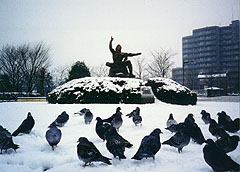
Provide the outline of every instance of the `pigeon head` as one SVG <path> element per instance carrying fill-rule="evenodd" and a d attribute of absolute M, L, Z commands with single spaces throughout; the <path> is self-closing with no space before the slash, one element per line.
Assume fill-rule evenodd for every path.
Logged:
<path fill-rule="evenodd" d="M 163 132 L 158 128 L 154 129 L 150 134 L 150 135 L 155 136 L 159 135 Z"/>
<path fill-rule="evenodd" d="M 200 114 L 206 114 L 206 111 L 204 110 L 202 110 Z"/>
<path fill-rule="evenodd" d="M 80 137 L 77 142 L 82 143 L 88 143 L 89 142 L 87 138 L 85 137 Z"/>
<path fill-rule="evenodd" d="M 211 146 L 215 146 L 215 144 L 213 140 L 211 139 L 207 139 L 206 142 L 207 145 Z"/>
<path fill-rule="evenodd" d="M 119 106 L 116 110 L 116 112 L 120 112 L 121 108 Z"/>
<path fill-rule="evenodd" d="M 102 120 L 99 116 L 98 118 L 97 116 L 96 121 L 101 122 Z"/>
<path fill-rule="evenodd" d="M 138 107 L 136 107 L 136 111 L 140 111 L 140 108 Z"/>
<path fill-rule="evenodd" d="M 32 117 L 32 116 L 30 112 L 28 112 L 27 117 Z"/>
<path fill-rule="evenodd" d="M 187 117 L 193 118 L 194 115 L 191 113 L 187 115 L 189 116 Z"/>
<path fill-rule="evenodd" d="M 174 119 L 173 116 L 172 112 L 171 114 L 170 112 L 169 119 Z"/>

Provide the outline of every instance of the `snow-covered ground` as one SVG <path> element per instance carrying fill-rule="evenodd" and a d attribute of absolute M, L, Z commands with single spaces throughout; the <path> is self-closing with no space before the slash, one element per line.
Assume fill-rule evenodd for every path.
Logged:
<path fill-rule="evenodd" d="M 11 151 L 0 155 L 0 172 L 16 172 L 42 171 L 46 169 L 51 172 L 72 171 L 70 172 L 85 171 L 95 172 L 100 171 L 108 172 L 117 171 L 148 171 L 177 172 L 208 172 L 213 170 L 204 162 L 202 150 L 204 146 L 196 144 L 191 141 L 189 145 L 183 148 L 183 152 L 179 154 L 176 149 L 167 145 L 162 145 L 160 151 L 156 154 L 155 159 L 144 159 L 140 161 L 130 159 L 136 152 L 143 137 L 151 132 L 155 128 L 160 128 L 163 132 L 160 138 L 161 142 L 169 139 L 172 135 L 169 131 L 165 130 L 166 122 L 170 113 L 173 113 L 174 118 L 179 122 L 182 122 L 188 113 L 193 113 L 196 122 L 201 129 L 206 139 L 211 138 L 216 139 L 208 132 L 208 126 L 203 123 L 200 113 L 203 108 L 210 113 L 213 119 L 217 119 L 216 113 L 223 110 L 233 118 L 239 117 L 239 102 L 199 102 L 194 106 L 184 106 L 167 104 L 156 100 L 156 104 L 137 105 L 135 104 L 49 104 L 45 102 L 10 102 L 0 103 L 0 124 L 12 133 L 26 117 L 28 112 L 31 112 L 35 120 L 35 125 L 32 131 L 29 135 L 22 135 L 13 138 L 15 143 L 21 145 L 17 152 Z M 124 138 L 131 142 L 134 146 L 130 149 L 126 149 L 125 154 L 127 159 L 121 161 L 114 159 L 112 155 L 106 148 L 106 143 L 101 140 L 97 135 L 95 131 L 95 120 L 89 125 L 85 124 L 82 116 L 74 115 L 74 113 L 85 107 L 90 109 L 93 113 L 95 118 L 98 116 L 105 118 L 113 114 L 119 105 L 122 110 L 124 122 L 119 132 Z M 82 136 L 86 137 L 93 142 L 103 155 L 112 158 L 112 165 L 106 165 L 99 162 L 95 162 L 90 166 L 86 167 L 82 167 L 83 162 L 78 159 L 76 147 L 78 138 Z M 62 111 L 66 111 L 70 115 L 70 119 L 64 127 L 60 128 L 62 132 L 62 139 L 55 150 L 53 151 L 46 141 L 45 136 L 48 126 Z M 135 126 L 131 119 L 127 118 L 125 115 L 137 107 L 139 105 L 141 111 L 140 113 L 143 119 L 143 126 Z M 228 154 L 237 162 L 240 163 L 240 145 L 236 150 Z M 240 135 L 240 132 L 234 134 Z"/>

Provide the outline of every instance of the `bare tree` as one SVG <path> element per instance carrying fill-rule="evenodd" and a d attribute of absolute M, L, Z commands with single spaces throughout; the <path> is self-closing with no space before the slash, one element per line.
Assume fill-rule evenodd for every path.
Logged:
<path fill-rule="evenodd" d="M 134 64 L 135 68 L 134 73 L 135 74 L 137 78 L 143 79 L 144 78 L 143 74 L 144 76 L 144 72 L 146 67 L 146 59 L 143 57 L 138 57 L 140 58 L 135 58 L 134 60 Z"/>
<path fill-rule="evenodd" d="M 27 57 L 22 59 L 24 64 L 22 68 L 23 75 L 27 91 L 28 92 L 32 92 L 34 89 L 36 85 L 35 81 L 39 71 L 40 70 L 43 68 L 47 70 L 50 65 L 50 61 L 49 50 L 42 42 L 36 44 L 32 47 L 28 46 L 30 47 L 28 53 Z"/>
<path fill-rule="evenodd" d="M 9 82 L 11 86 L 12 87 L 8 90 L 11 91 L 23 91 L 32 92 L 36 85 L 37 75 L 40 69 L 43 68 L 47 69 L 48 68 L 50 64 L 49 60 L 50 58 L 49 53 L 49 49 L 45 47 L 43 43 L 38 43 L 33 46 L 31 46 L 28 44 L 23 44 L 19 46 L 10 46 L 8 45 L 3 47 L 0 51 L 0 62 L 1 70 L 4 76 L 8 77 Z"/>
<path fill-rule="evenodd" d="M 57 86 L 61 85 L 65 83 L 68 77 L 69 72 L 71 68 L 71 65 L 62 65 L 64 66 L 59 66 L 55 67 L 51 73 L 52 73 L 54 85 Z"/>
<path fill-rule="evenodd" d="M 104 77 L 108 76 L 108 73 L 109 71 L 105 64 L 101 64 L 101 65 L 96 67 L 92 67 L 90 70 L 92 76 L 100 77 Z"/>
<path fill-rule="evenodd" d="M 4 76 L 9 79 L 8 80 L 10 85 L 10 88 L 8 88 L 8 91 L 21 91 L 23 83 L 23 74 L 21 69 L 22 69 L 24 63 L 24 61 L 21 59 L 26 58 L 28 50 L 28 45 L 22 45 L 16 48 L 13 46 L 7 45 L 3 47 L 2 47 L 0 51 L 0 61 L 1 71 Z"/>
<path fill-rule="evenodd" d="M 171 62 L 171 59 L 177 54 L 173 52 L 169 49 L 167 50 L 161 48 L 160 51 L 155 51 L 151 53 L 153 58 L 153 61 L 149 64 L 148 64 L 146 69 L 150 77 L 169 77 L 171 69 L 172 64 L 173 66 L 173 62 Z"/>

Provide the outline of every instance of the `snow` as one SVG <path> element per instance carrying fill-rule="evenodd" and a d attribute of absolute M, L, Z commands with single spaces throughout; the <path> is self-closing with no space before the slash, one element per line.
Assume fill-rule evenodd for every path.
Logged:
<path fill-rule="evenodd" d="M 186 91 L 191 92 L 187 87 L 183 86 L 180 84 L 176 82 L 171 79 L 167 78 L 155 77 L 157 78 L 150 78 L 149 81 L 154 81 L 156 83 L 165 83 L 162 86 L 157 89 L 171 90 L 177 92 Z"/>
<path fill-rule="evenodd" d="M 75 79 L 64 84 L 60 86 L 53 90 L 50 94 L 56 93 L 54 94 L 60 95 L 62 91 L 62 93 L 69 91 L 73 91 L 77 88 L 82 88 L 82 89 L 90 92 L 93 90 L 103 91 L 107 92 L 110 90 L 115 91 L 113 92 L 121 93 L 123 89 L 127 90 L 132 89 L 136 91 L 139 86 L 143 83 L 143 81 L 139 79 L 126 78 L 110 77 L 84 77 L 86 78 Z M 120 86 L 121 85 L 114 84 L 114 82 L 123 82 L 121 81 L 125 81 L 124 85 Z"/>
<path fill-rule="evenodd" d="M 211 114 L 212 118 L 217 119 L 216 112 L 224 111 L 233 118 L 239 117 L 239 102 L 199 102 L 194 106 L 184 106 L 168 104 L 156 100 L 154 104 L 137 105 L 135 104 L 49 104 L 45 102 L 8 102 L 0 103 L 0 124 L 11 132 L 13 132 L 27 115 L 28 112 L 31 112 L 35 120 L 35 125 L 32 131 L 29 135 L 22 135 L 13 138 L 15 143 L 21 145 L 17 152 L 10 150 L 6 153 L 0 155 L 0 172 L 33 172 L 40 172 L 47 168 L 49 172 L 61 172 L 66 171 L 77 172 L 82 170 L 88 172 L 102 171 L 106 172 L 117 171 L 125 171 L 134 172 L 139 171 L 188 172 L 209 172 L 213 170 L 204 162 L 202 150 L 205 144 L 201 145 L 196 144 L 191 141 L 189 145 L 183 148 L 183 152 L 179 154 L 176 149 L 167 145 L 162 145 L 160 151 L 156 154 L 155 159 L 144 159 L 140 161 L 130 159 L 136 152 L 143 137 L 148 134 L 157 127 L 161 129 L 163 133 L 160 137 L 161 142 L 169 139 L 172 135 L 169 131 L 165 130 L 167 120 L 170 113 L 173 113 L 174 118 L 179 122 L 182 122 L 188 113 L 193 113 L 197 124 L 199 125 L 206 139 L 209 138 L 216 140 L 208 131 L 208 125 L 204 124 L 201 118 L 200 112 L 204 109 Z M 83 117 L 75 114 L 74 113 L 84 108 L 89 108 L 94 115 L 94 119 L 98 116 L 105 118 L 113 114 L 118 106 L 121 107 L 123 115 L 123 125 L 120 129 L 119 133 L 134 145 L 131 149 L 126 149 L 125 154 L 127 159 L 121 161 L 114 159 L 111 153 L 109 153 L 104 142 L 98 137 L 95 131 L 95 120 L 89 125 L 85 125 Z M 86 167 L 82 167 L 83 162 L 78 159 L 76 149 L 78 137 L 86 137 L 93 142 L 103 155 L 112 158 L 112 165 L 106 165 L 99 162 L 95 162 L 90 166 Z M 45 138 L 45 134 L 47 127 L 62 111 L 66 111 L 71 117 L 64 127 L 60 128 L 62 132 L 62 139 L 54 151 L 52 151 Z M 140 113 L 143 119 L 143 126 L 135 126 L 130 118 L 124 116 L 138 106 L 140 107 Z M 228 153 L 236 162 L 240 163 L 240 146 L 232 152 Z M 240 135 L 240 132 L 234 134 Z"/>

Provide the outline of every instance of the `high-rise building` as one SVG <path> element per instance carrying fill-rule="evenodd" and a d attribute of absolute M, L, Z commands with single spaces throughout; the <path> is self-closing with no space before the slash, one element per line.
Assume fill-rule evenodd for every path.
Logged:
<path fill-rule="evenodd" d="M 193 30 L 192 35 L 183 37 L 182 40 L 182 61 L 183 69 L 182 67 L 183 77 L 183 84 L 191 89 L 202 89 L 208 87 L 217 87 L 225 89 L 227 91 L 233 92 L 240 91 L 240 69 L 240 24 L 239 19 L 231 22 L 230 26 L 216 26 L 206 27 L 198 29 Z"/>

